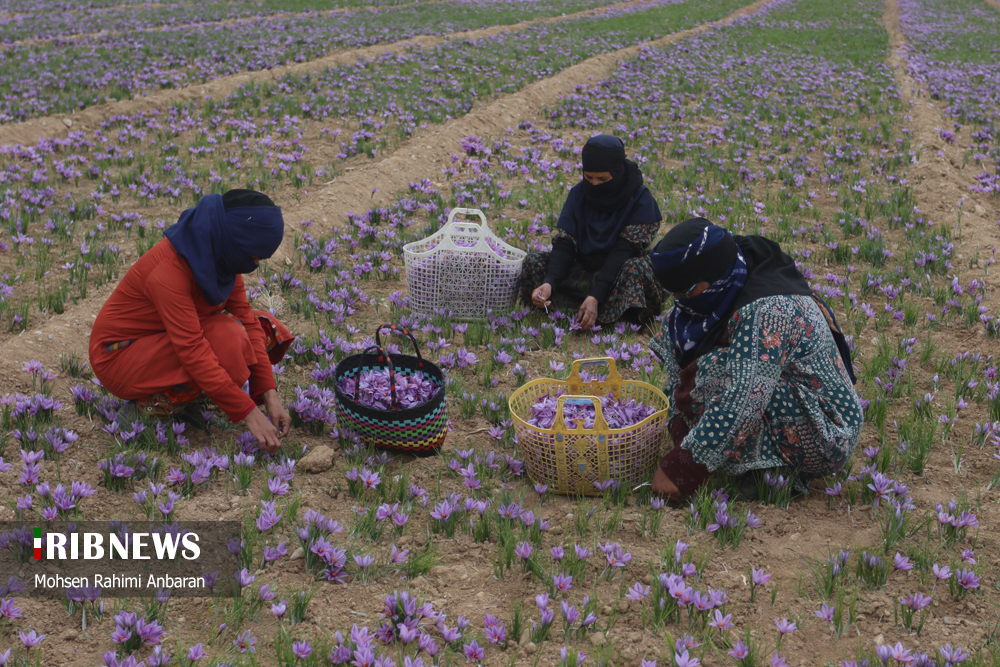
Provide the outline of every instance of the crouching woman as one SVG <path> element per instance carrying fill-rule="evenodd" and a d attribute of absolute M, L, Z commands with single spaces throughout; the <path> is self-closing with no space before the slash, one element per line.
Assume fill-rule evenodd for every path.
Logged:
<path fill-rule="evenodd" d="M 700 217 L 675 225 L 656 246 L 650 256 L 656 278 L 675 300 L 650 348 L 664 364 L 672 412 L 669 429 L 675 446 L 662 460 L 652 486 L 660 494 L 677 497 L 692 494 L 714 472 L 737 476 L 759 470 L 784 467 L 796 475 L 796 486 L 804 492 L 809 479 L 834 473 L 842 468 L 859 441 L 864 416 L 853 383 L 850 352 L 832 314 L 777 243 L 759 236 L 736 236 Z M 736 484 L 751 497 L 756 484 L 749 474 Z"/>
<path fill-rule="evenodd" d="M 125 275 L 95 319 L 89 347 L 90 364 L 97 378 L 110 393 L 126 401 L 116 420 L 123 429 L 141 414 L 162 419 L 192 409 L 206 394 L 234 423 L 242 421 L 266 451 L 275 451 L 292 423 L 277 392 L 271 364 L 279 361 L 294 337 L 269 314 L 251 310 L 241 274 L 255 271 L 260 260 L 270 257 L 281 243 L 284 226 L 281 210 L 265 195 L 249 190 L 232 190 L 223 195 L 213 194 L 201 198 L 195 208 L 184 211 L 177 223 L 164 231 L 166 237 L 140 257 Z M 263 404 L 271 421 L 256 407 Z M 249 396 L 242 388 L 249 379 Z"/>

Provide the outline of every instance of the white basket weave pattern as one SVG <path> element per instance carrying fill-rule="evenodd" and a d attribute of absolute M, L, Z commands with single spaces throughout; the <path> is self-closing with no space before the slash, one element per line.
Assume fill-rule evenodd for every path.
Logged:
<path fill-rule="evenodd" d="M 489 229 L 484 213 L 477 209 L 456 208 L 451 211 L 445 225 L 438 231 L 425 239 L 404 245 L 404 253 L 410 308 L 414 313 L 429 314 L 441 310 L 447 310 L 460 319 L 483 319 L 489 314 L 503 314 L 510 310 L 517 295 L 517 284 L 526 252 L 505 243 Z M 459 214 L 480 216 L 480 223 L 455 219 Z"/>

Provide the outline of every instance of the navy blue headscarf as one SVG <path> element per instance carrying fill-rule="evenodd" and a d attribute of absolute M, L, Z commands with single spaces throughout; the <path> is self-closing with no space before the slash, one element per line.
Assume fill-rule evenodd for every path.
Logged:
<path fill-rule="evenodd" d="M 592 185 L 584 179 L 570 190 L 556 226 L 573 236 L 580 254 L 587 255 L 609 250 L 616 242 L 623 228 L 629 224 L 657 223 L 662 217 L 654 199 L 642 182 L 642 175 L 635 163 L 626 159 L 624 145 L 620 138 L 611 135 L 597 135 L 585 143 L 582 153 L 583 172 L 609 172 L 613 179 L 602 184 Z"/>
<path fill-rule="evenodd" d="M 164 233 L 176 250 L 190 265 L 196 281 L 210 304 L 219 305 L 227 300 L 235 283 L 236 275 L 253 272 L 258 267 L 252 256 L 262 259 L 271 257 L 282 241 L 284 226 L 281 210 L 266 195 L 248 190 L 231 190 L 224 195 L 209 194 L 200 199 L 195 208 L 184 210 L 177 223 L 166 229 Z"/>
<path fill-rule="evenodd" d="M 735 236 L 703 218 L 694 218 L 675 225 L 649 254 L 654 274 L 660 284 L 670 292 L 683 293 L 699 282 L 709 282 L 711 287 L 697 297 L 678 300 L 664 319 L 665 332 L 679 366 L 683 369 L 714 346 L 735 311 L 759 299 L 780 295 L 799 295 L 813 297 L 827 316 L 833 338 L 850 377 L 854 381 L 850 349 L 831 309 L 812 289 L 791 258 L 773 241 L 760 236 Z M 666 349 L 658 350 L 651 343 L 651 349 L 662 359 Z"/>
<path fill-rule="evenodd" d="M 654 274 L 667 289 L 674 292 L 685 292 L 700 281 L 710 282 L 710 286 L 698 296 L 684 299 L 676 299 L 666 321 L 669 336 L 677 356 L 693 351 L 711 330 L 723 319 L 731 315 L 733 305 L 747 281 L 748 273 L 746 261 L 732 234 L 724 229 L 703 219 L 692 219 L 678 225 L 659 243 L 650 256 Z M 683 265 L 685 272 L 671 275 Z"/>

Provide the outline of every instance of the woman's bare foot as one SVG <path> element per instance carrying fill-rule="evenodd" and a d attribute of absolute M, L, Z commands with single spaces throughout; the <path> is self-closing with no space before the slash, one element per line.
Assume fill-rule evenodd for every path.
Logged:
<path fill-rule="evenodd" d="M 670 497 L 680 497 L 681 493 L 677 486 L 671 481 L 661 468 L 657 467 L 652 482 L 652 491 L 658 495 Z"/>

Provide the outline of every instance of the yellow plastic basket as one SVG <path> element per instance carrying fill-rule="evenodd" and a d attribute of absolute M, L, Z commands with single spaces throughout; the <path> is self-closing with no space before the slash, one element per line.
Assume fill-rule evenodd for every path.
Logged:
<path fill-rule="evenodd" d="M 595 483 L 612 479 L 629 488 L 648 480 L 659 461 L 661 449 L 668 439 L 667 416 L 669 401 L 662 391 L 647 383 L 623 380 L 612 357 L 574 360 L 568 380 L 539 379 L 529 382 L 512 394 L 509 403 L 517 440 L 522 452 L 528 473 L 536 482 L 549 485 L 551 491 L 562 494 L 585 495 L 600 495 Z M 622 429 L 612 429 L 607 426 L 599 401 L 592 398 L 612 393 L 620 400 L 633 399 L 657 410 L 654 414 L 638 424 Z M 597 411 L 593 429 L 566 427 L 562 411 L 567 401 L 592 403 Z M 548 395 L 554 395 L 560 390 L 567 392 L 558 398 L 555 418 L 552 428 L 545 429 L 529 424 L 530 408 L 540 399 Z M 580 369 L 606 365 L 609 369 L 606 380 L 585 382 L 581 380 Z"/>

